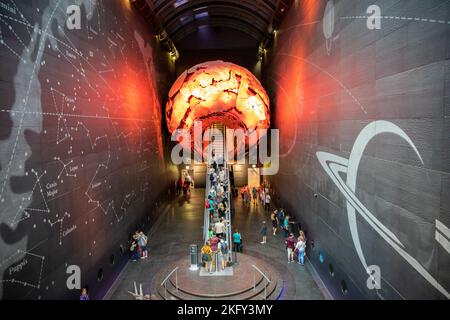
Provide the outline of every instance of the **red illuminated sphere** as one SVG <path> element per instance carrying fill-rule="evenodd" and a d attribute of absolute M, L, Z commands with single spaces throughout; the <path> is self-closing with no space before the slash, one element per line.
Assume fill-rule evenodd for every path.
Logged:
<path fill-rule="evenodd" d="M 185 71 L 180 75 L 171 88 L 166 106 L 166 120 L 168 128 L 171 133 L 178 129 L 185 129 L 189 131 L 192 139 L 194 121 L 202 121 L 203 132 L 214 123 L 221 123 L 232 129 L 242 128 L 250 133 L 257 129 L 267 129 L 270 125 L 270 105 L 268 96 L 258 79 L 247 69 L 235 64 L 218 60 L 198 64 Z M 181 145 L 192 148 L 192 144 L 189 146 Z"/>

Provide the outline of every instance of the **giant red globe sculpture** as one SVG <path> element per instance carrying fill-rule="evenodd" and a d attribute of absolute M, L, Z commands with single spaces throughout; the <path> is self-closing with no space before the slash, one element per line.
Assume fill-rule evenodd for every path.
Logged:
<path fill-rule="evenodd" d="M 270 105 L 268 96 L 258 79 L 247 69 L 232 63 L 220 61 L 207 62 L 196 65 L 185 71 L 180 75 L 171 88 L 166 106 L 166 120 L 168 128 L 171 134 L 177 129 L 186 129 L 193 136 L 194 121 L 201 121 L 203 132 L 212 125 L 216 123 L 224 124 L 227 128 L 236 129 L 241 128 L 250 134 L 258 129 L 267 129 L 270 125 Z M 183 147 L 193 149 L 194 138 L 191 138 L 191 145 L 181 142 Z"/>

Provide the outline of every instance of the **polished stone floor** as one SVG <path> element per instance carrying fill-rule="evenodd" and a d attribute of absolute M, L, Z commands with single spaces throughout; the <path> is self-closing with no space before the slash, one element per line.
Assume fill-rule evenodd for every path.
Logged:
<path fill-rule="evenodd" d="M 129 262 L 104 299 L 116 299 L 121 300 L 134 298 L 126 291 L 133 291 L 133 282 L 142 283 L 145 294 L 152 294 L 151 289 L 154 275 L 159 274 L 163 268 L 169 273 L 168 267 L 177 261 L 185 258 L 189 253 L 189 244 L 202 244 L 202 233 L 204 198 L 204 189 L 195 189 L 187 200 L 181 196 L 175 200 L 161 213 L 161 217 L 149 233 L 149 258 L 138 262 Z M 234 199 L 235 213 L 233 219 L 233 228 L 238 228 L 245 242 L 243 255 L 252 256 L 271 264 L 283 277 L 284 289 L 280 299 L 324 299 L 329 298 L 325 289 L 314 280 L 312 266 L 308 263 L 303 267 L 295 263 L 288 264 L 285 250 L 284 239 L 281 235 L 273 236 L 269 233 L 266 244 L 262 246 L 259 232 L 262 220 L 270 221 L 268 213 L 264 212 L 261 205 L 253 206 L 249 209 L 244 206 L 240 198 Z"/>

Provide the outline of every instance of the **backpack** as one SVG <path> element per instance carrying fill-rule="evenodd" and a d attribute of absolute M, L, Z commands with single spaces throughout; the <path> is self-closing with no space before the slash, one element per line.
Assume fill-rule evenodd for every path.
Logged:
<path fill-rule="evenodd" d="M 224 254 L 228 253 L 228 248 L 226 243 L 221 243 L 221 250 L 222 254 Z"/>
<path fill-rule="evenodd" d="M 214 174 L 212 173 L 211 172 L 209 177 L 210 181 L 213 181 L 214 179 Z"/>
<path fill-rule="evenodd" d="M 205 206 L 208 210 L 210 208 L 210 204 L 209 200 L 206 200 L 205 202 Z"/>

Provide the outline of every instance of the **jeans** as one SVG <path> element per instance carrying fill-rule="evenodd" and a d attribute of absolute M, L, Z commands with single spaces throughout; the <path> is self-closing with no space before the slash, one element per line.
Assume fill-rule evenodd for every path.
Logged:
<path fill-rule="evenodd" d="M 240 249 L 240 243 L 234 242 L 233 245 L 233 251 L 238 252 L 242 251 Z"/>
<path fill-rule="evenodd" d="M 303 265 L 304 263 L 304 256 L 305 252 L 304 250 L 300 250 L 298 254 L 298 257 L 299 263 Z"/>
<path fill-rule="evenodd" d="M 132 255 L 132 259 L 135 260 L 140 260 L 140 256 L 139 252 L 137 248 L 136 247 L 134 251 L 133 249 Z"/>

